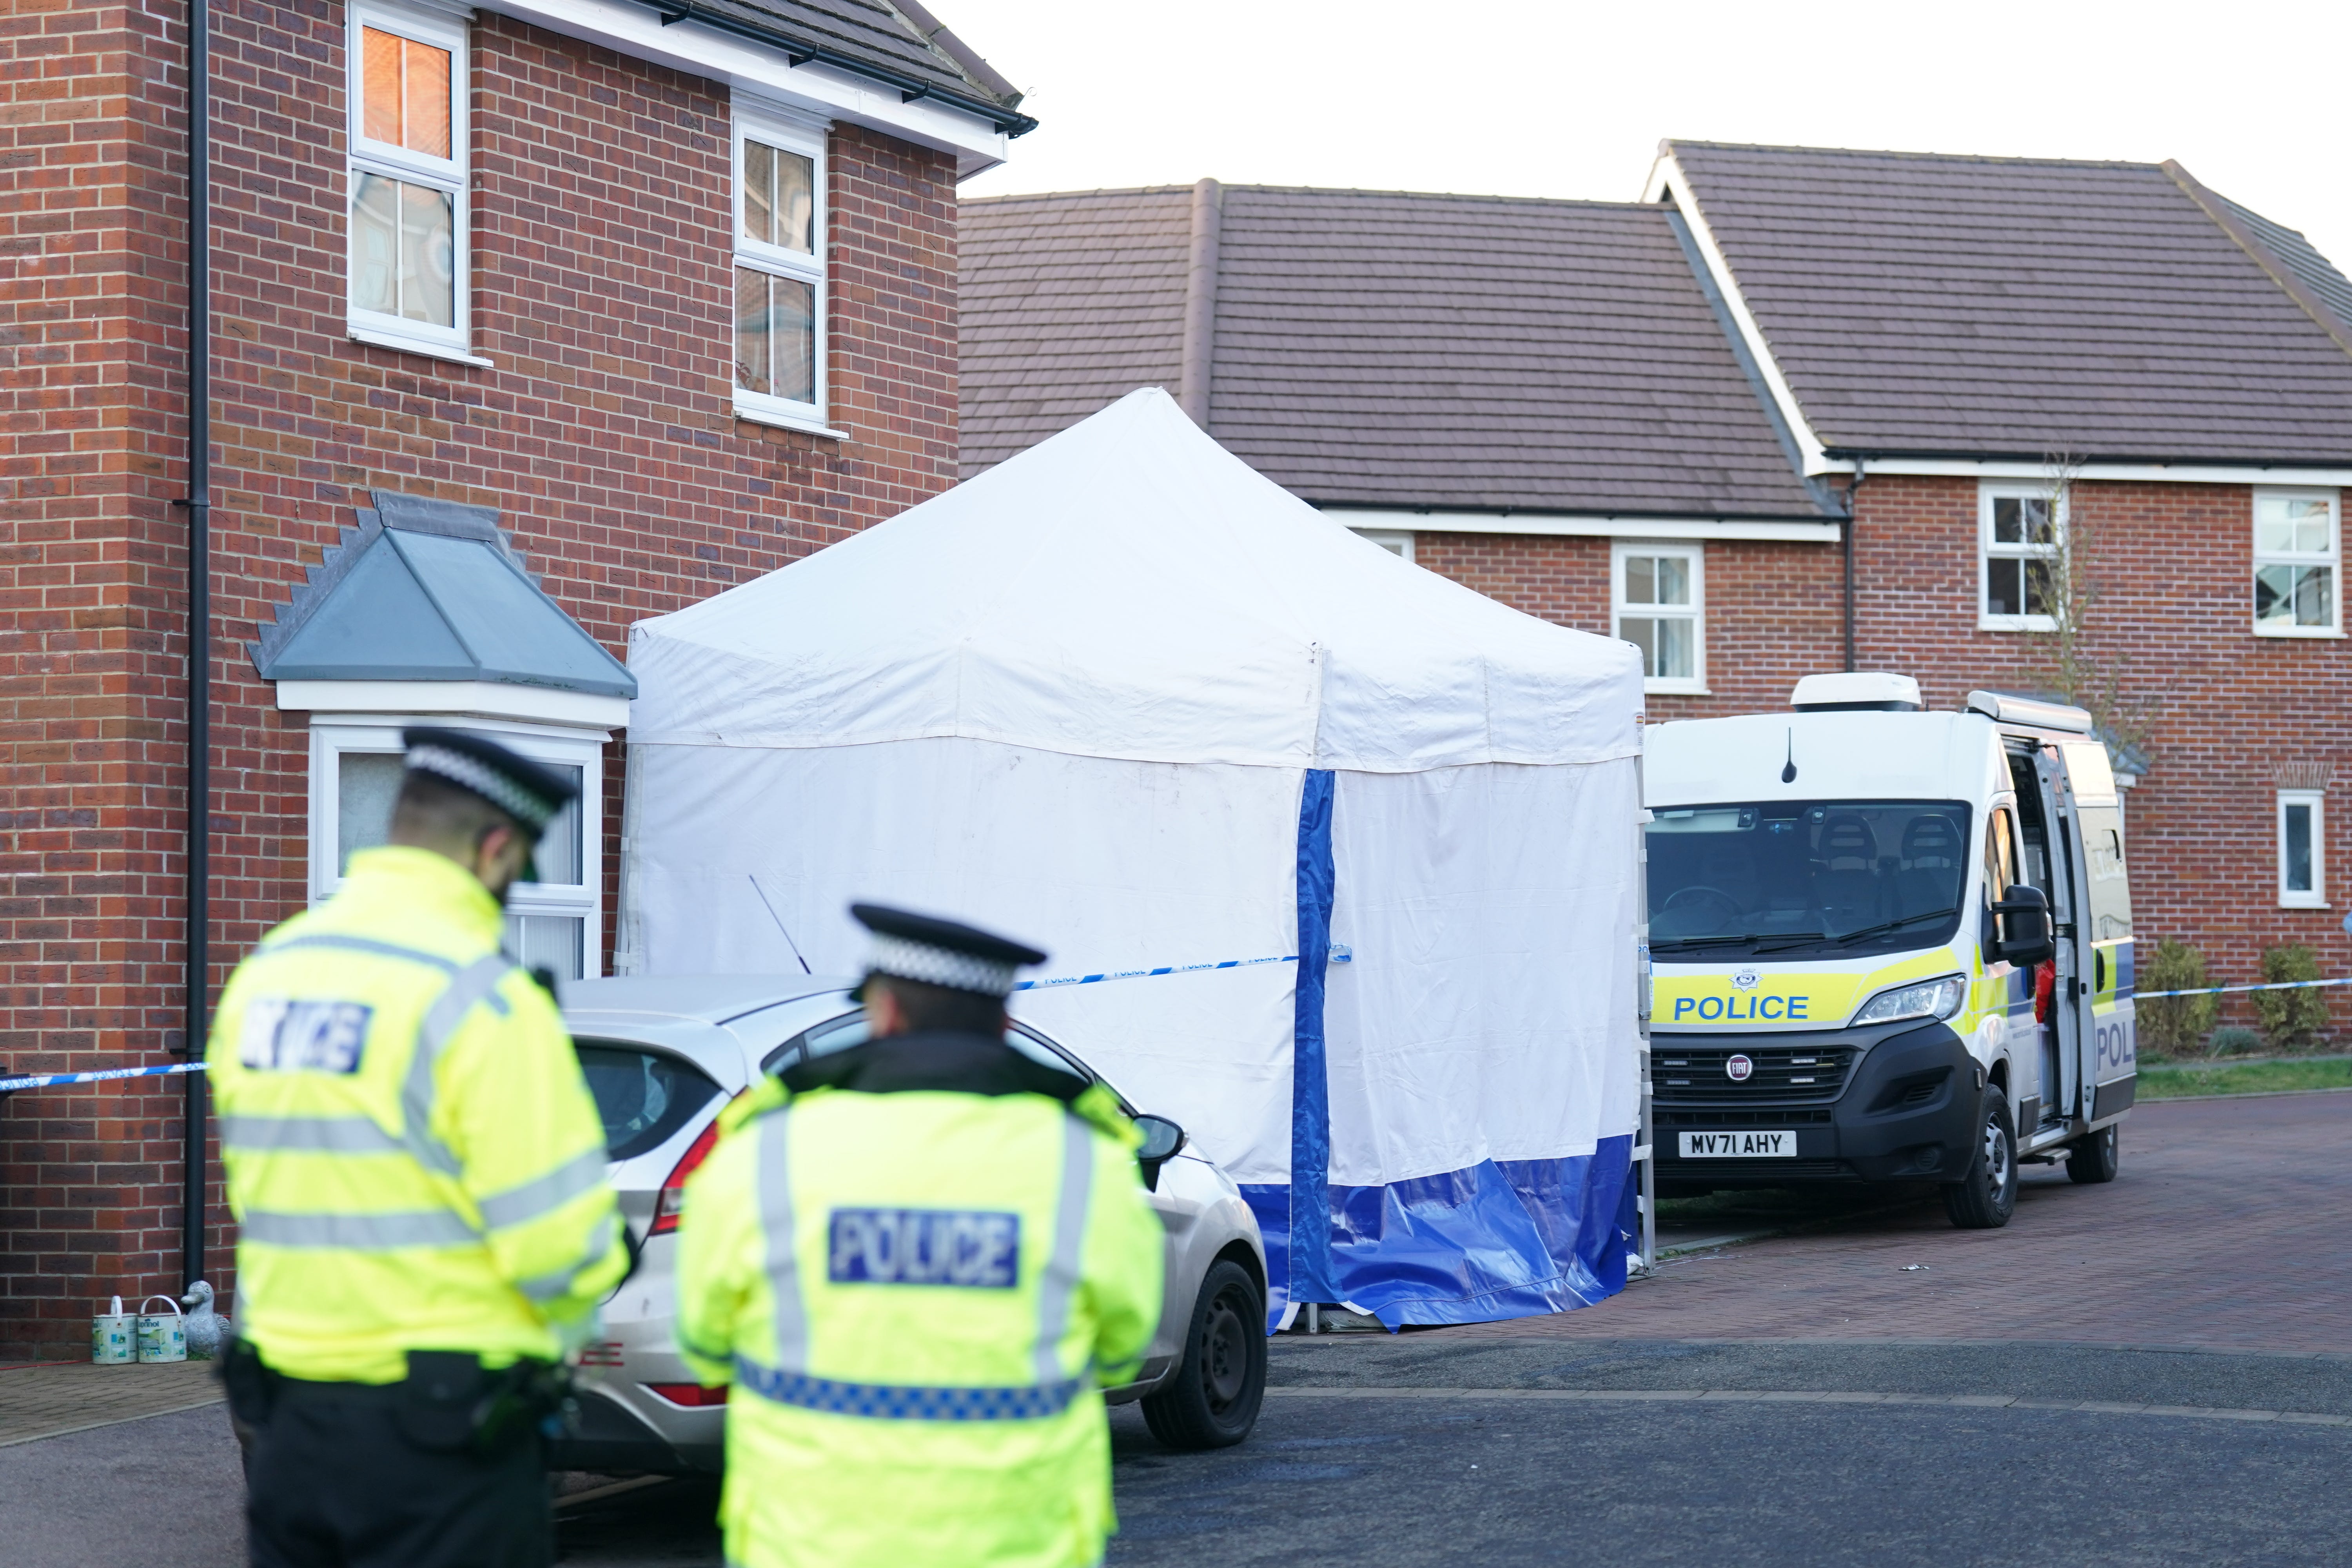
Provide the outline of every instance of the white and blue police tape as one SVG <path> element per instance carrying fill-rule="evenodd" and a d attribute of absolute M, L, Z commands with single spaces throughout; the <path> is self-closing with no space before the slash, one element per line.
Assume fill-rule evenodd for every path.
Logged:
<path fill-rule="evenodd" d="M 1017 982 L 1013 990 L 1024 991 L 1095 984 L 1120 980 L 1235 969 L 1277 963 L 1296 963 L 1299 955 L 1292 954 L 1253 959 L 1212 962 Z M 1331 944 L 1329 963 L 1343 963 L 1352 962 L 1351 951 L 1343 944 Z"/>
<path fill-rule="evenodd" d="M 150 1068 L 126 1068 L 5 1079 L 0 1079 L 0 1092 L 62 1085 L 153 1076 L 173 1075 L 206 1070 L 205 1062 L 193 1062 Z"/>
<path fill-rule="evenodd" d="M 2154 992 L 2135 992 L 2133 1000 L 2137 1000 L 2289 989 L 2319 988 L 2352 984 L 2352 977 L 2310 981 L 2214 986 L 2190 989 Z"/>

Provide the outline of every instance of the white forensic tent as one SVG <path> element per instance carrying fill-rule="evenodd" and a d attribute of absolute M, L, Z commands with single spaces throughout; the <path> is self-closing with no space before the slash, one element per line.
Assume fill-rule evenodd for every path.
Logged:
<path fill-rule="evenodd" d="M 845 906 L 866 899 L 968 919 L 1048 948 L 1050 977 L 1234 960 L 1296 960 L 1024 992 L 1014 1010 L 1079 1049 L 1141 1109 L 1173 1118 L 1244 1186 L 1266 1232 L 1276 1300 L 1349 1302 L 1391 1324 L 1487 1321 L 1591 1302 L 1622 1285 L 1639 1085 L 1635 955 L 1640 667 L 1631 646 L 1538 621 L 1395 557 L 1268 482 L 1199 431 L 1161 390 L 1145 389 L 942 496 L 773 574 L 635 628 L 622 946 L 645 974 L 793 971 L 782 921 L 817 972 L 856 972 L 864 943 Z"/>

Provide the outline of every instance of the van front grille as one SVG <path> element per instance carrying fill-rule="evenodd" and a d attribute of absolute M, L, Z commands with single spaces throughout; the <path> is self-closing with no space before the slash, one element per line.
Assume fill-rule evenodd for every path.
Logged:
<path fill-rule="evenodd" d="M 1709 1108 L 1695 1110 L 1654 1110 L 1654 1122 L 1658 1128 L 1678 1130 L 1707 1130 L 1738 1128 L 1774 1128 L 1832 1124 L 1834 1113 L 1830 1109 L 1779 1108 L 1747 1110 Z"/>
<path fill-rule="evenodd" d="M 1662 1046 L 1654 1041 L 1652 1056 L 1653 1099 L 1655 1103 L 1731 1105 L 1834 1100 L 1843 1090 L 1857 1054 L 1852 1046 L 1793 1047 L 1718 1047 Z M 1748 1078 L 1735 1080 L 1727 1068 L 1734 1056 L 1744 1056 L 1751 1066 Z"/>

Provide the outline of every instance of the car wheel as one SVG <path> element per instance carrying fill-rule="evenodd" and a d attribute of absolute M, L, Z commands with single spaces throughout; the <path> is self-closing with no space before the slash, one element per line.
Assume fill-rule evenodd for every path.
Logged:
<path fill-rule="evenodd" d="M 1253 1429 L 1262 1403 L 1267 1373 L 1265 1297 L 1249 1272 L 1231 1259 L 1221 1259 L 1209 1269 L 1193 1308 L 1181 1362 L 1165 1384 L 1141 1400 L 1145 1419 L 1154 1436 L 1171 1448 L 1194 1450 L 1231 1446 L 1244 1441 Z"/>
<path fill-rule="evenodd" d="M 1979 1145 L 1964 1179 L 1944 1186 L 1944 1202 L 1952 1225 L 1961 1228 L 1997 1228 L 2007 1225 L 2015 1209 L 2019 1175 L 2009 1109 L 1998 1088 L 1989 1094 Z"/>
<path fill-rule="evenodd" d="M 2119 1127 L 2111 1125 L 2076 1142 L 2069 1150 L 2066 1166 L 2069 1180 L 2081 1184 L 2101 1184 L 2116 1180 L 2119 1166 Z"/>

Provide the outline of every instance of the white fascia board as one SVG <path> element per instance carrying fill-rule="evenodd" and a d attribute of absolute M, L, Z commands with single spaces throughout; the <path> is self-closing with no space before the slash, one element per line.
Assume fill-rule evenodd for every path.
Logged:
<path fill-rule="evenodd" d="M 1683 540 L 1706 540 L 1836 543 L 1842 525 L 1835 520 L 1784 521 L 1457 511 L 1426 512 L 1384 509 L 1328 506 L 1319 510 L 1351 529 L 1390 530 L 1423 533 L 1465 533 Z"/>
<path fill-rule="evenodd" d="M 2076 481 L 2156 482 L 2241 485 L 2303 485 L 2325 487 L 2352 487 L 2352 468 L 2093 463 L 2071 469 L 2070 478 Z M 1896 475 L 2050 481 L 2053 471 L 2048 462 L 1954 458 L 1867 458 L 1864 466 L 1870 476 Z M 1832 461 L 1817 472 L 1851 473 L 1852 460 Z"/>
<path fill-rule="evenodd" d="M 1780 370 L 1730 268 L 1676 160 L 1671 153 L 1663 153 L 1653 169 L 1643 200 L 1654 203 L 1671 199 L 1691 233 L 1780 413 L 1798 444 L 1807 476 L 1846 470 L 1824 458 L 1822 444 L 1812 431 L 1793 392 Z"/>
<path fill-rule="evenodd" d="M 576 692 L 501 682 L 367 680 L 346 681 L 287 679 L 277 682 L 276 700 L 278 710 L 347 714 L 392 714 L 500 719 L 605 731 L 626 728 L 631 701 L 625 697 Z"/>
<path fill-rule="evenodd" d="M 665 26 L 651 7 L 622 0 L 484 0 L 476 8 L 495 12 L 648 61 L 726 83 L 732 89 L 815 115 L 855 123 L 914 143 L 956 154 L 960 180 L 1005 162 L 1008 138 L 988 121 L 929 99 L 904 101 L 898 89 L 815 61 L 793 67 L 782 50 L 688 20 Z"/>

